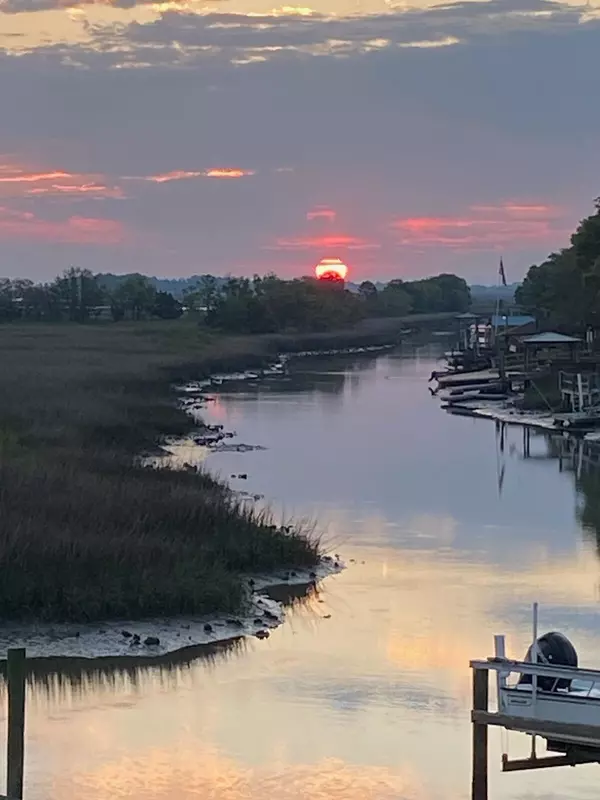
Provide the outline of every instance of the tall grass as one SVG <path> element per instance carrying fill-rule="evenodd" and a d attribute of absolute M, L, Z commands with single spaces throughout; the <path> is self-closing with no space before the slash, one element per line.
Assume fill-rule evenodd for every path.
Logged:
<path fill-rule="evenodd" d="M 175 406 L 171 383 L 217 371 L 237 369 L 264 363 L 274 345 L 270 340 L 225 338 L 204 334 L 191 322 L 106 325 L 0 326 L 0 617 L 73 620 L 235 610 L 243 602 L 242 574 L 284 566 L 315 564 L 318 544 L 306 532 L 277 530 L 268 518 L 238 504 L 224 485 L 207 475 L 154 470 L 134 464 L 136 452 L 153 449 L 163 435 L 186 433 L 192 421 Z"/>

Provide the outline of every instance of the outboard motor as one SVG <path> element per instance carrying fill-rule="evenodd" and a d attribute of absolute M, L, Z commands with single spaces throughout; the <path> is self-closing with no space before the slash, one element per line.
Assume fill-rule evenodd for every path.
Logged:
<path fill-rule="evenodd" d="M 578 667 L 577 653 L 572 643 L 561 632 L 548 632 L 537 639 L 537 663 L 553 666 L 561 666 Z M 537 682 L 538 687 L 544 691 L 554 691 L 558 689 L 569 690 L 571 682 L 569 679 L 561 679 L 539 676 Z M 522 675 L 518 684 L 532 684 L 532 675 Z M 524 661 L 532 663 L 534 658 L 532 645 L 527 652 Z"/>

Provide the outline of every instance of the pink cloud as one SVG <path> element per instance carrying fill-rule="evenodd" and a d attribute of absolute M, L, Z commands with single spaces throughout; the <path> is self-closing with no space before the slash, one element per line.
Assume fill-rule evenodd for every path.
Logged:
<path fill-rule="evenodd" d="M 359 237 L 341 234 L 332 234 L 328 235 L 300 237 L 296 238 L 281 238 L 276 240 L 275 244 L 266 247 L 265 249 L 276 250 L 301 251 L 321 251 L 330 249 L 343 248 L 350 250 L 364 250 L 379 249 L 380 245 L 372 241 Z"/>
<path fill-rule="evenodd" d="M 327 220 L 331 222 L 335 221 L 336 217 L 336 212 L 328 206 L 320 205 L 307 212 L 306 217 L 307 221 L 311 221 L 321 219 Z"/>
<path fill-rule="evenodd" d="M 469 250 L 484 249 L 509 249 L 520 246 L 524 243 L 547 243 L 563 233 L 557 222 L 561 218 L 562 210 L 558 207 L 546 204 L 507 201 L 498 205 L 472 205 L 465 214 L 457 217 L 447 216 L 404 217 L 393 220 L 391 227 L 398 237 L 398 243 L 406 246 L 423 247 L 443 247 Z"/>
<path fill-rule="evenodd" d="M 64 220 L 56 221 L 41 218 L 30 212 L 24 212 L 0 206 L 0 239 L 15 239 L 34 240 L 57 243 L 74 244 L 93 244 L 108 245 L 121 243 L 126 237 L 126 231 L 124 226 L 121 222 L 112 219 L 77 216 L 71 216 Z"/>

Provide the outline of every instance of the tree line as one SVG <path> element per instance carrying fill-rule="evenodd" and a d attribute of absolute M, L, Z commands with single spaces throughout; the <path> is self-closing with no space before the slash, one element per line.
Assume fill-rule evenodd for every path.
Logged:
<path fill-rule="evenodd" d="M 413 313 L 462 312 L 470 306 L 470 290 L 462 278 L 447 274 L 415 281 L 393 280 L 380 289 L 372 281 L 364 281 L 356 291 L 350 291 L 341 280 L 319 280 L 308 277 L 285 280 L 271 274 L 251 278 L 202 276 L 177 299 L 171 293 L 157 289 L 151 278 L 138 274 L 121 276 L 92 274 L 89 270 L 71 268 L 50 283 L 40 284 L 21 279 L 0 279 L 0 321 L 68 321 L 80 323 L 95 319 L 138 320 L 153 318 L 176 319 L 186 311 L 207 327 L 235 333 L 320 332 L 353 325 L 366 317 L 403 316 Z"/>
<path fill-rule="evenodd" d="M 319 280 L 305 277 L 284 281 L 273 274 L 251 278 L 230 278 L 222 283 L 212 276 L 203 276 L 197 286 L 187 291 L 184 296 L 184 304 L 201 315 L 206 325 L 213 328 L 241 333 L 306 332 L 320 332 L 352 325 L 367 317 L 404 316 L 413 313 L 464 312 L 470 306 L 470 294 L 468 286 L 464 280 L 453 275 L 444 275 L 412 282 L 393 280 L 379 290 L 372 281 L 364 281 L 356 292 L 350 291 L 341 280 Z"/>
<path fill-rule="evenodd" d="M 138 320 L 154 317 L 166 319 L 177 319 L 183 312 L 183 306 L 169 293 L 155 289 L 150 280 L 144 276 L 136 274 L 126 276 L 111 289 L 104 285 L 101 278 L 84 269 L 70 268 L 52 282 L 37 284 L 27 279 L 0 279 L 0 323 L 18 320 L 56 322 L 62 321 L 83 322 L 93 319 L 108 317 L 115 321 L 126 319 Z"/>
<path fill-rule="evenodd" d="M 595 213 L 582 220 L 570 239 L 570 246 L 557 252 L 551 253 L 543 263 L 531 266 L 522 284 L 516 291 L 515 299 L 523 309 L 535 314 L 548 324 L 573 329 L 582 329 L 588 326 L 598 327 L 600 323 L 600 197 L 594 201 Z"/>

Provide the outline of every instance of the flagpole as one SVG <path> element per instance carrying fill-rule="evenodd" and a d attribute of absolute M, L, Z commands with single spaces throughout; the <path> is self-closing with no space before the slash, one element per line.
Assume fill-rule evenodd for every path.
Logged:
<path fill-rule="evenodd" d="M 496 307 L 494 322 L 494 340 L 496 343 L 500 306 L 500 294 L 497 292 Z M 501 256 L 500 263 L 500 267 L 498 273 L 498 287 L 499 289 L 502 281 L 503 260 Z"/>

